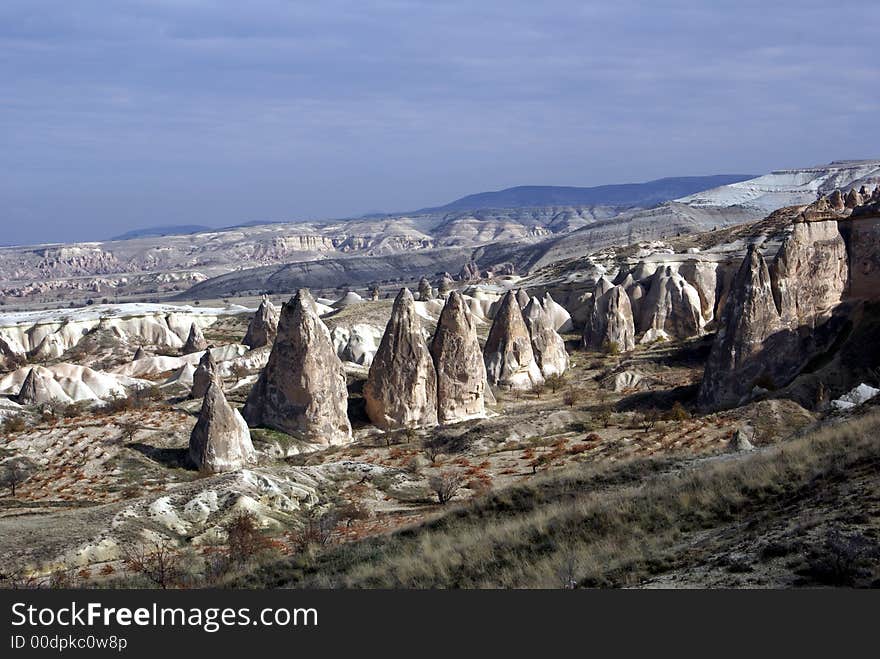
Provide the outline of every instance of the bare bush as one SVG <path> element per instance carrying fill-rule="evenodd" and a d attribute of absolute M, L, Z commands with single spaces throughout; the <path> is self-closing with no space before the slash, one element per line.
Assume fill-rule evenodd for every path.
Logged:
<path fill-rule="evenodd" d="M 456 495 L 463 485 L 465 479 L 458 472 L 450 471 L 445 471 L 430 477 L 428 483 L 430 488 L 436 495 L 439 503 L 444 505 L 450 501 Z"/>
<path fill-rule="evenodd" d="M 171 588 L 179 584 L 183 576 L 183 571 L 179 557 L 170 543 L 161 541 L 150 544 L 123 547 L 124 563 L 129 570 L 144 577 L 161 589 Z"/>

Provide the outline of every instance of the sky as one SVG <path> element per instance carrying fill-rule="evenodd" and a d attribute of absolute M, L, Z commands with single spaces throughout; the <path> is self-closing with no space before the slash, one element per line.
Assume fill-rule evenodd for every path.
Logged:
<path fill-rule="evenodd" d="M 592 185 L 643 181 L 666 176 L 764 172 L 843 159 L 880 157 L 876 120 L 880 113 L 880 2 L 751 2 L 651 2 L 323 0 L 312 2 L 276 0 L 1 0 L 0 11 L 0 243 L 104 239 L 133 228 L 178 224 L 229 225 L 243 222 L 337 218 L 379 211 L 401 211 L 442 204 L 467 194 L 519 185 Z"/>

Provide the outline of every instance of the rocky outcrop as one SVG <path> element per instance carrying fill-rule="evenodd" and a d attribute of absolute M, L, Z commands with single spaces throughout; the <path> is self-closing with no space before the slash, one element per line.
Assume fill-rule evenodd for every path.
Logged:
<path fill-rule="evenodd" d="M 858 191 L 854 187 L 846 194 L 844 204 L 845 208 L 852 209 L 863 204 L 864 201 Z"/>
<path fill-rule="evenodd" d="M 459 273 L 459 281 L 472 281 L 481 279 L 479 266 L 473 260 L 463 265 Z"/>
<path fill-rule="evenodd" d="M 700 309 L 703 320 L 707 323 L 713 320 L 716 301 L 717 277 L 718 264 L 713 261 L 707 261 L 694 258 L 690 258 L 680 265 L 678 272 L 698 293 L 700 300 Z"/>
<path fill-rule="evenodd" d="M 635 348 L 635 326 L 630 301 L 623 286 L 613 286 L 597 298 L 593 299 L 591 309 L 585 324 L 583 338 L 584 346 L 587 350 L 600 351 L 606 351 L 614 349 L 624 352 Z"/>
<path fill-rule="evenodd" d="M 711 407 L 735 405 L 758 384 L 765 373 L 765 367 L 761 360 L 754 358 L 765 348 L 764 341 L 782 328 L 773 293 L 770 271 L 758 248 L 751 244 L 735 278 L 720 319 L 719 328 L 706 365 L 699 393 L 699 405 L 706 407 Z"/>
<path fill-rule="evenodd" d="M 523 309 L 529 304 L 530 298 L 524 289 L 520 288 L 516 290 L 517 301 L 521 309 Z"/>
<path fill-rule="evenodd" d="M 138 347 L 134 354 L 132 361 L 137 361 L 143 359 L 147 357 L 146 353 L 143 348 L 144 347 Z"/>
<path fill-rule="evenodd" d="M 182 349 L 182 354 L 189 354 L 202 351 L 208 349 L 208 344 L 200 328 L 196 323 L 192 323 L 187 340 Z"/>
<path fill-rule="evenodd" d="M 255 461 L 255 454 L 247 424 L 239 412 L 231 407 L 224 396 L 221 386 L 215 381 L 211 381 L 205 394 L 198 420 L 191 434 L 189 442 L 189 456 L 201 473 L 214 474 L 237 470 Z"/>
<path fill-rule="evenodd" d="M 217 367 L 210 350 L 206 350 L 192 376 L 192 388 L 190 398 L 199 398 L 205 395 L 211 382 L 217 380 L 219 383 L 219 375 Z"/>
<path fill-rule="evenodd" d="M 839 229 L 846 244 L 847 252 L 849 281 L 846 293 L 847 298 L 875 299 L 880 296 L 880 186 L 873 192 L 878 199 L 853 210 L 851 218 L 839 221 Z"/>
<path fill-rule="evenodd" d="M 380 298 L 380 290 L 378 286 L 373 286 L 370 290 L 370 300 L 373 301 L 378 301 Z"/>
<path fill-rule="evenodd" d="M 841 212 L 846 208 L 846 202 L 843 195 L 840 190 L 834 190 L 831 194 L 828 199 L 829 205 L 832 211 Z"/>
<path fill-rule="evenodd" d="M 265 295 L 250 322 L 245 336 L 242 343 L 252 349 L 269 345 L 274 341 L 277 331 L 279 316 L 277 308 L 272 303 Z"/>
<path fill-rule="evenodd" d="M 553 318 L 550 311 L 545 307 L 541 299 L 533 297 L 523 311 L 524 320 L 530 334 L 534 356 L 544 378 L 564 374 L 568 367 L 568 357 L 564 341 L 554 328 Z"/>
<path fill-rule="evenodd" d="M 637 331 L 644 333 L 641 342 L 645 343 L 658 339 L 677 338 L 681 339 L 693 337 L 703 333 L 704 322 L 701 310 L 702 304 L 698 291 L 670 266 L 665 266 L 657 270 L 650 280 L 650 287 L 640 305 L 641 313 L 637 327 Z"/>
<path fill-rule="evenodd" d="M 437 283 L 438 292 L 440 296 L 446 296 L 449 292 L 453 290 L 455 284 L 454 280 L 450 274 L 445 271 L 439 279 Z"/>
<path fill-rule="evenodd" d="M 434 291 L 429 280 L 425 277 L 422 277 L 418 283 L 418 292 L 419 300 L 427 302 L 435 298 Z"/>
<path fill-rule="evenodd" d="M 36 369 L 32 368 L 27 374 L 14 401 L 21 405 L 33 405 L 50 404 L 54 402 L 67 402 L 69 398 L 55 379 L 42 376 Z"/>
<path fill-rule="evenodd" d="M 796 222 L 792 227 L 791 233 L 785 238 L 777 254 L 771 270 L 771 280 L 774 299 L 782 324 L 792 329 L 802 326 L 812 327 L 835 305 L 841 301 L 848 279 L 848 270 L 846 248 L 835 220 L 814 222 Z"/>
<path fill-rule="evenodd" d="M 486 371 L 478 339 L 475 321 L 460 293 L 451 291 L 440 315 L 430 349 L 437 375 L 437 420 L 443 424 L 485 416 Z"/>
<path fill-rule="evenodd" d="M 277 335 L 267 363 L 249 396 L 243 412 L 244 417 L 251 426 L 267 426 L 320 445 L 339 445 L 351 442 L 351 428 L 347 413 L 347 389 L 344 369 L 335 350 L 328 330 L 316 313 L 313 299 L 306 289 L 301 289 L 281 310 Z"/>
<path fill-rule="evenodd" d="M 614 285 L 607 277 L 603 276 L 596 281 L 595 287 L 593 292 L 594 298 L 600 297 L 610 290 Z"/>
<path fill-rule="evenodd" d="M 432 358 L 423 334 L 420 317 L 416 312 L 414 299 L 410 291 L 404 287 L 396 297 L 386 329 L 372 362 L 367 380 L 363 390 L 367 415 L 374 424 L 383 429 L 437 425 L 437 376 Z"/>
<path fill-rule="evenodd" d="M 484 361 L 489 383 L 507 389 L 527 389 L 542 383 L 544 379 L 534 357 L 530 336 L 514 292 L 511 290 L 506 293 L 496 313 L 484 349 Z"/>
<path fill-rule="evenodd" d="M 548 291 L 544 293 L 540 301 L 543 309 L 548 319 L 554 330 L 558 332 L 571 332 L 574 328 L 571 315 L 564 307 L 555 301 Z"/>

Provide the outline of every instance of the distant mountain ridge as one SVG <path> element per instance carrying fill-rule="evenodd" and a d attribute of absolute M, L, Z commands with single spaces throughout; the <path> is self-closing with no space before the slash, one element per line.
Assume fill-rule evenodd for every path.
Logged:
<path fill-rule="evenodd" d="M 420 209 L 418 213 L 504 208 L 555 206 L 616 206 L 647 207 L 705 190 L 752 179 L 754 175 L 723 174 L 710 176 L 668 177 L 641 183 L 614 184 L 588 187 L 544 186 L 519 186 L 496 191 L 478 193 L 466 196 L 442 206 Z"/>
<path fill-rule="evenodd" d="M 215 230 L 214 228 L 203 225 L 168 225 L 131 230 L 110 239 L 114 241 L 125 240 L 148 237 L 160 237 L 172 235 L 186 235 Z"/>

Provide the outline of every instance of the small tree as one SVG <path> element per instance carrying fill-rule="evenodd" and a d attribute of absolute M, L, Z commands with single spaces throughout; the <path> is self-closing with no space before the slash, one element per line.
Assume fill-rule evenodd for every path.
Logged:
<path fill-rule="evenodd" d="M 132 421 L 125 421 L 118 423 L 122 437 L 126 438 L 129 443 L 133 442 L 135 435 L 140 429 L 140 425 Z"/>
<path fill-rule="evenodd" d="M 568 406 L 572 407 L 578 402 L 580 398 L 580 394 L 578 390 L 572 387 L 566 390 L 563 395 L 563 403 Z"/>
<path fill-rule="evenodd" d="M 461 474 L 451 471 L 446 471 L 429 477 L 429 486 L 436 495 L 439 503 L 444 506 L 456 495 L 463 485 L 464 480 Z"/>
<path fill-rule="evenodd" d="M 438 458 L 443 452 L 443 444 L 437 438 L 426 438 L 422 444 L 422 450 L 424 454 L 432 464 L 435 464 Z"/>
<path fill-rule="evenodd" d="M 545 379 L 545 384 L 554 394 L 566 384 L 566 378 L 561 374 L 553 374 Z"/>
<path fill-rule="evenodd" d="M 613 341 L 605 340 L 602 344 L 601 349 L 604 354 L 611 356 L 616 356 L 620 354 L 620 349 L 618 343 Z"/>
<path fill-rule="evenodd" d="M 22 460 L 9 460 L 3 466 L 2 476 L 0 474 L 0 481 L 5 486 L 9 488 L 13 499 L 16 495 L 16 490 L 17 486 L 25 482 L 30 475 L 30 471 Z"/>
<path fill-rule="evenodd" d="M 691 418 L 691 415 L 683 406 L 680 401 L 676 401 L 673 406 L 665 416 L 669 420 L 682 422 Z"/>
<path fill-rule="evenodd" d="M 540 399 L 543 394 L 545 390 L 545 385 L 542 383 L 536 383 L 531 387 L 531 392 L 536 398 Z"/>
<path fill-rule="evenodd" d="M 169 543 L 162 541 L 158 541 L 150 545 L 137 545 L 123 548 L 124 561 L 127 568 L 133 572 L 142 575 L 161 589 L 167 589 L 179 583 L 183 575 L 180 558 Z"/>
<path fill-rule="evenodd" d="M 611 407 L 607 405 L 602 405 L 597 411 L 595 415 L 597 421 L 599 421 L 603 426 L 603 428 L 608 428 L 611 422 L 612 416 L 612 411 Z"/>
<path fill-rule="evenodd" d="M 270 547 L 268 540 L 259 529 L 256 518 L 251 512 L 240 512 L 223 525 L 227 538 L 227 555 L 231 563 L 243 563 Z"/>
<path fill-rule="evenodd" d="M 643 428 L 645 432 L 647 432 L 654 428 L 660 419 L 660 415 L 657 409 L 651 408 L 643 413 L 640 419 L 640 424 Z"/>

